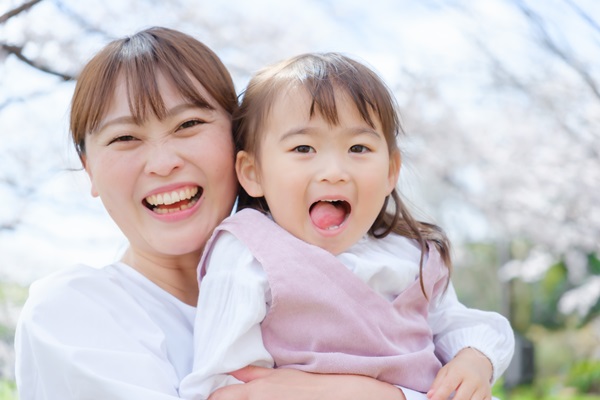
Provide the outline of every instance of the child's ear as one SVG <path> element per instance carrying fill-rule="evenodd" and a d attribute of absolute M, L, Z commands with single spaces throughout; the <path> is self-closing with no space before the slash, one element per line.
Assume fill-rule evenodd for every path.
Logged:
<path fill-rule="evenodd" d="M 256 163 L 255 157 L 244 151 L 238 151 L 236 158 L 236 171 L 238 179 L 241 185 L 250 196 L 255 197 L 261 197 L 264 195 L 261 183 L 260 183 L 258 167 Z"/>
<path fill-rule="evenodd" d="M 390 166 L 388 180 L 388 186 L 390 195 L 395 188 L 398 182 L 401 165 L 401 156 L 400 151 L 396 150 L 390 156 Z"/>

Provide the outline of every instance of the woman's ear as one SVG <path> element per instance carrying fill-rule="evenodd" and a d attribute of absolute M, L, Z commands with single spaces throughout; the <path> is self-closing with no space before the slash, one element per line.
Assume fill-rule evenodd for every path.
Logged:
<path fill-rule="evenodd" d="M 244 151 L 238 151 L 236 158 L 236 171 L 238 179 L 241 185 L 249 195 L 256 198 L 264 195 L 260 180 L 258 168 L 255 157 Z"/>
<path fill-rule="evenodd" d="M 395 150 L 390 156 L 390 164 L 388 180 L 388 184 L 389 194 L 394 190 L 397 184 L 401 167 L 401 155 L 399 150 Z"/>
<path fill-rule="evenodd" d="M 88 175 L 90 181 L 91 187 L 91 194 L 94 198 L 99 196 L 99 194 L 95 187 L 94 182 L 93 175 L 88 163 L 85 155 L 81 155 L 80 158 L 83 167 Z"/>

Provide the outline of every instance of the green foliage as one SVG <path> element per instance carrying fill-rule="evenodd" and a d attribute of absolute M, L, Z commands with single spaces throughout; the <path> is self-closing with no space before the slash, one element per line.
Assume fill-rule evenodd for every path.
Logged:
<path fill-rule="evenodd" d="M 600 360 L 589 360 L 589 355 L 597 352 L 597 321 L 600 316 L 600 300 L 586 316 L 560 314 L 558 304 L 563 294 L 576 287 L 569 279 L 568 266 L 564 260 L 559 260 L 549 267 L 541 279 L 533 282 L 516 278 L 504 285 L 494 282 L 500 257 L 498 248 L 491 244 L 480 243 L 468 245 L 454 272 L 453 281 L 461 299 L 470 306 L 487 309 L 497 309 L 502 297 L 509 303 L 510 319 L 513 329 L 534 342 L 535 368 L 535 378 L 533 384 L 520 386 L 509 390 L 499 383 L 493 387 L 493 395 L 502 400 L 600 400 Z M 531 244 L 524 242 L 511 243 L 510 258 L 525 260 L 531 249 Z M 587 276 L 600 276 L 600 259 L 596 253 L 587 256 Z M 496 297 L 498 287 L 501 291 L 500 296 Z"/>
<path fill-rule="evenodd" d="M 510 300 L 510 318 L 511 324 L 514 330 L 521 333 L 525 333 L 531 327 L 533 316 L 533 312 L 534 292 L 531 285 L 519 280 L 514 280 L 509 283 L 509 291 L 508 295 Z"/>
<path fill-rule="evenodd" d="M 600 395 L 592 394 L 581 394 L 570 388 L 558 388 L 553 381 L 541 381 L 534 385 L 524 385 L 508 390 L 503 387 L 503 383 L 499 380 L 492 389 L 493 396 L 501 400 L 600 400 Z"/>
<path fill-rule="evenodd" d="M 0 302 L 4 304 L 5 303 L 20 305 L 24 304 L 27 298 L 28 294 L 28 288 L 12 282 L 8 282 L 0 281 Z"/>
<path fill-rule="evenodd" d="M 498 262 L 497 255 L 497 246 L 492 243 L 471 243 L 465 246 L 465 250 L 461 258 L 460 263 L 455 264 L 452 273 L 452 280 L 461 300 L 465 305 L 493 311 L 501 311 L 500 307 L 502 303 L 503 290 L 502 283 L 498 280 L 497 269 Z"/>
<path fill-rule="evenodd" d="M 532 322 L 540 324 L 550 328 L 559 328 L 564 326 L 565 318 L 558 310 L 558 303 L 562 295 L 573 286 L 569 285 L 568 276 L 568 271 L 566 266 L 563 262 L 559 262 L 550 267 L 544 277 L 540 282 L 532 284 L 533 296 L 533 305 Z"/>
<path fill-rule="evenodd" d="M 586 393 L 596 393 L 600 394 L 600 361 L 596 360 L 584 360 L 574 364 L 567 375 L 567 384 L 576 388 L 579 392 Z"/>
<path fill-rule="evenodd" d="M 589 254 L 588 257 L 588 269 L 590 273 L 591 274 L 596 275 L 600 275 L 600 260 L 596 254 Z"/>
<path fill-rule="evenodd" d="M 18 399 L 15 382 L 14 381 L 0 380 L 0 400 L 16 400 Z"/>
<path fill-rule="evenodd" d="M 563 329 L 571 325 L 583 326 L 600 315 L 600 298 L 590 309 L 587 315 L 564 315 L 558 309 L 558 305 L 563 295 L 568 291 L 577 287 L 569 279 L 568 268 L 565 262 L 562 260 L 550 266 L 541 280 L 534 282 L 526 282 L 520 279 L 514 279 L 510 284 L 510 288 L 511 320 L 514 329 L 524 334 L 532 324 L 538 324 L 551 329 Z M 600 275 L 600 260 L 597 254 L 588 254 L 587 259 L 587 276 Z"/>

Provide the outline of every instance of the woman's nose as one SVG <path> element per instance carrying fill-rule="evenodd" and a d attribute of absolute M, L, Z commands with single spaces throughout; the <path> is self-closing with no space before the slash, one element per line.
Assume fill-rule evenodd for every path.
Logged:
<path fill-rule="evenodd" d="M 177 169 L 182 168 L 184 161 L 176 147 L 166 141 L 167 142 L 154 143 L 150 145 L 146 155 L 145 173 L 153 175 L 167 176 Z"/>

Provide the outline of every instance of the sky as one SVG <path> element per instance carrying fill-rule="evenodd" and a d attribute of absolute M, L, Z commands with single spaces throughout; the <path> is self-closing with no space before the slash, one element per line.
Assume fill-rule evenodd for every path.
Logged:
<path fill-rule="evenodd" d="M 465 111 L 465 118 L 478 118 L 481 110 L 472 106 L 479 102 L 483 67 L 472 61 L 477 49 L 472 37 L 478 37 L 495 50 L 507 49 L 512 58 L 505 60 L 523 69 L 532 68 L 533 58 L 524 56 L 529 50 L 526 27 L 514 8 L 506 0 L 464 1 L 353 0 L 339 1 L 277 1 L 273 0 L 189 1 L 44 0 L 30 12 L 0 27 L 0 41 L 19 43 L 26 37 L 38 37 L 40 45 L 27 46 L 28 54 L 49 60 L 56 68 L 75 73 L 88 58 L 106 42 L 107 35 L 82 30 L 74 15 L 112 37 L 119 37 L 152 25 L 162 25 L 181 29 L 199 38 L 215 49 L 232 71 L 238 90 L 243 88 L 250 73 L 269 62 L 306 51 L 339 51 L 355 56 L 372 66 L 393 87 L 401 87 L 404 74 L 425 71 L 443 82 L 442 91 Z M 72 171 L 80 166 L 68 140 L 68 107 L 74 84 L 65 83 L 26 67 L 12 57 L 0 61 L 0 105 L 8 99 L 21 99 L 0 110 L 0 199 L 0 225 L 19 220 L 15 230 L 0 230 L 0 279 L 26 285 L 58 268 L 79 262 L 98 267 L 116 260 L 125 247 L 124 239 L 104 210 L 100 201 L 90 196 L 87 178 L 82 171 Z M 550 33 L 565 42 L 578 44 L 571 49 L 590 63 L 597 59 L 598 38 L 587 34 L 567 16 L 573 11 L 569 0 L 547 0 L 539 11 L 548 16 Z M 599 1 L 581 0 L 576 3 L 592 15 L 600 15 Z M 0 14 L 22 2 L 14 0 L 2 0 Z M 7 176 L 16 181 L 17 189 L 1 180 Z M 541 2 L 526 2 L 539 8 Z"/>

